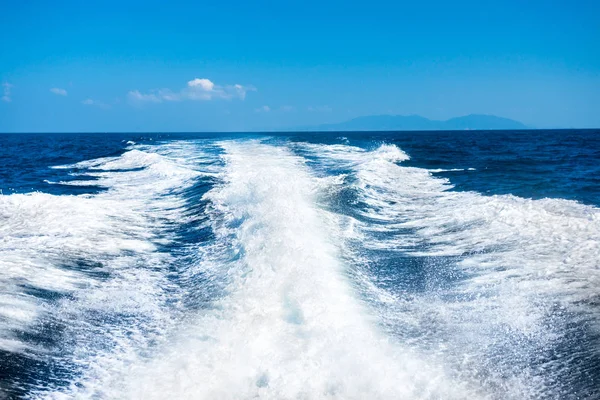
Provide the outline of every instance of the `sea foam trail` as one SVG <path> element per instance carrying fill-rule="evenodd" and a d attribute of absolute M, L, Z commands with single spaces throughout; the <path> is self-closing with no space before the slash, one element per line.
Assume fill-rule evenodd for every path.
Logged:
<path fill-rule="evenodd" d="M 600 286 L 600 212 L 597 208 L 559 199 L 530 200 L 509 195 L 486 196 L 473 192 L 454 192 L 448 179 L 434 177 L 427 169 L 401 166 L 410 157 L 393 145 L 383 145 L 371 151 L 351 146 L 299 144 L 295 147 L 317 158 L 316 166 L 343 168 L 350 172 L 342 184 L 349 184 L 355 196 L 348 208 L 358 217 L 347 239 L 355 250 L 354 261 L 364 264 L 364 280 L 374 280 L 385 259 L 403 259 L 406 265 L 391 269 L 392 275 L 409 274 L 413 265 L 422 265 L 417 272 L 422 285 L 430 288 L 425 292 L 382 284 L 368 296 L 373 299 L 380 298 L 380 310 L 391 331 L 411 342 L 413 346 L 437 354 L 456 369 L 494 391 L 497 396 L 521 398 L 554 398 L 578 393 L 585 398 L 594 391 L 593 375 L 600 365 L 598 290 Z M 385 254 L 377 263 L 370 254 Z M 383 279 L 395 279 L 388 274 Z"/>
<path fill-rule="evenodd" d="M 0 349 L 3 359 L 3 372 L 12 374 L 11 381 L 0 382 L 0 392 L 20 393 L 33 383 L 38 390 L 62 386 L 67 375 L 71 379 L 81 374 L 90 374 L 101 365 L 109 353 L 113 358 L 135 349 L 139 351 L 159 337 L 174 317 L 165 302 L 175 300 L 168 272 L 174 257 L 160 248 L 176 240 L 172 227 L 186 220 L 185 203 L 180 192 L 194 183 L 199 173 L 179 159 L 187 155 L 187 163 L 203 155 L 198 151 L 188 153 L 192 145 L 184 143 L 172 143 L 164 146 L 136 147 L 117 157 L 98 159 L 61 167 L 83 177 L 94 177 L 86 184 L 107 189 L 94 195 L 58 196 L 43 193 L 15 194 L 0 197 Z M 44 384 L 34 384 L 39 378 Z"/>
<path fill-rule="evenodd" d="M 345 399 L 464 398 L 476 395 L 459 382 L 452 381 L 442 367 L 435 362 L 391 343 L 380 333 L 353 293 L 332 236 L 327 233 L 333 229 L 315 203 L 316 182 L 301 158 L 294 156 L 285 149 L 253 142 L 246 143 L 223 142 L 226 166 L 221 176 L 223 183 L 206 194 L 212 205 L 209 212 L 217 242 L 226 243 L 233 256 L 229 263 L 222 263 L 222 253 L 203 259 L 201 268 L 227 276 L 229 281 L 225 295 L 216 301 L 211 309 L 188 318 L 188 323 L 153 360 L 125 366 L 108 380 L 95 385 L 101 397 L 113 398 L 244 399 L 250 398 L 295 399 L 341 398 Z"/>

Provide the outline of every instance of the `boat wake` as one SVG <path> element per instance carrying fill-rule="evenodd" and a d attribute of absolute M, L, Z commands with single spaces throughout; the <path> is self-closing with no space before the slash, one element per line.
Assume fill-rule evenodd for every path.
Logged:
<path fill-rule="evenodd" d="M 32 398 L 220 398 L 311 399 L 315 398 L 498 399 L 593 397 L 600 361 L 598 304 L 600 279 L 600 210 L 567 200 L 529 200 L 510 195 L 494 196 L 454 191 L 449 181 L 431 174 L 441 171 L 402 166 L 410 157 L 393 144 L 364 149 L 346 144 L 325 145 L 267 139 L 201 140 L 140 145 L 131 143 L 122 155 L 56 167 L 79 179 L 57 181 L 52 184 L 98 187 L 97 194 L 59 196 L 41 193 L 0 195 L 1 239 L 0 354 L 5 361 L 1 371 L 11 378 L 0 384 L 4 391 Z"/>

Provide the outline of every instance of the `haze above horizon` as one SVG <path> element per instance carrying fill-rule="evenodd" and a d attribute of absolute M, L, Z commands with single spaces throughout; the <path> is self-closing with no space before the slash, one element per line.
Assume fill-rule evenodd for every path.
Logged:
<path fill-rule="evenodd" d="M 257 131 L 341 123 L 368 115 L 419 115 L 432 120 L 446 120 L 470 114 L 489 114 L 511 119 L 536 128 L 600 128 L 600 23 L 600 3 L 593 1 L 521 2 L 510 0 L 500 3 L 427 1 L 423 2 L 280 2 L 211 2 L 105 1 L 98 5 L 74 0 L 52 2 L 7 0 L 0 14 L 0 132 L 147 131 Z"/>

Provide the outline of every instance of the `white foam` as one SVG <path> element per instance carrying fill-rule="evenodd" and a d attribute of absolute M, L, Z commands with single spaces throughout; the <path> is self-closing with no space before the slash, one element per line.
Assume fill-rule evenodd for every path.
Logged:
<path fill-rule="evenodd" d="M 600 210 L 568 200 L 554 199 L 530 200 L 510 195 L 494 196 L 485 196 L 472 192 L 458 192 L 448 191 L 453 187 L 447 179 L 433 177 L 430 170 L 402 166 L 395 163 L 407 158 L 402 156 L 389 158 L 390 146 L 385 145 L 370 153 L 359 152 L 354 148 L 337 147 L 338 153 L 332 152 L 332 146 L 324 146 L 321 150 L 310 144 L 323 157 L 336 159 L 354 167 L 358 180 L 355 185 L 360 197 L 368 206 L 363 212 L 368 218 L 392 223 L 384 229 L 414 228 L 419 238 L 428 246 L 425 251 L 416 250 L 413 254 L 441 255 L 462 255 L 466 253 L 479 254 L 496 249 L 503 250 L 493 253 L 488 257 L 497 257 L 496 263 L 522 265 L 523 259 L 528 261 L 525 267 L 510 273 L 527 274 L 535 270 L 545 276 L 563 280 L 563 285 L 548 285 L 558 290 L 600 278 Z M 403 246 L 396 236 L 392 245 Z M 506 259 L 510 254 L 512 262 Z M 568 281 L 575 277 L 575 282 Z"/>
<path fill-rule="evenodd" d="M 591 284 L 600 284 L 600 210 L 571 201 L 555 199 L 529 200 L 510 195 L 498 196 L 485 196 L 472 192 L 457 192 L 447 191 L 452 187 L 447 180 L 431 177 L 427 170 L 403 167 L 382 161 L 375 153 L 373 161 L 361 164 L 357 174 L 359 181 L 357 185 L 363 198 L 369 207 L 364 214 L 374 219 L 386 219 L 394 224 L 391 229 L 411 227 L 428 248 L 416 251 L 412 254 L 435 255 L 461 255 L 474 253 L 465 265 L 477 265 L 478 280 L 483 285 L 487 277 L 494 281 L 504 279 L 503 275 L 510 276 L 515 280 L 522 279 L 521 284 L 538 282 L 540 276 L 544 277 L 542 286 L 551 291 L 571 292 L 571 289 L 582 288 L 570 294 L 575 296 L 574 301 L 587 299 L 595 294 L 585 290 Z M 499 266 L 507 269 L 504 273 L 481 274 L 483 264 L 488 272 Z"/>
<path fill-rule="evenodd" d="M 568 310 L 584 318 L 599 318 L 592 305 L 598 298 L 597 289 L 600 285 L 600 209 L 571 201 L 555 199 L 529 200 L 510 195 L 486 196 L 473 192 L 454 192 L 448 179 L 432 177 L 431 170 L 407 167 L 397 164 L 398 158 L 389 158 L 389 146 L 368 153 L 352 148 L 311 145 L 303 146 L 311 150 L 321 163 L 342 165 L 354 171 L 354 188 L 360 202 L 367 206 L 358 210 L 370 223 L 355 222 L 351 234 L 346 236 L 361 248 L 397 252 L 399 256 L 429 257 L 435 263 L 435 257 L 459 257 L 456 262 L 448 261 L 437 266 L 441 273 L 459 274 L 465 277 L 449 289 L 414 297 L 408 302 L 399 301 L 396 293 L 378 293 L 384 290 L 371 285 L 372 298 L 381 298 L 383 316 L 396 330 L 405 331 L 411 327 L 421 333 L 426 325 L 437 332 L 435 337 L 425 334 L 426 340 L 416 340 L 413 345 L 430 349 L 446 359 L 448 365 L 460 366 L 465 356 L 474 364 L 466 370 L 488 371 L 490 384 L 514 391 L 512 397 L 525 398 L 549 394 L 558 377 L 515 362 L 529 351 L 540 354 L 558 341 L 566 339 L 565 324 L 555 310 Z M 368 271 L 371 262 L 358 255 L 353 256 Z M 489 359 L 491 353 L 505 351 L 504 357 Z M 520 340 L 520 346 L 502 347 L 512 340 Z M 373 280 L 373 274 L 365 273 L 364 280 Z M 565 365 L 560 363 L 551 367 L 558 371 Z"/>
<path fill-rule="evenodd" d="M 209 213 L 218 244 L 216 253 L 207 252 L 197 268 L 228 277 L 227 295 L 216 301 L 213 308 L 188 319 L 189 323 L 152 360 L 110 365 L 109 378 L 83 382 L 83 397 L 124 398 L 233 399 L 258 397 L 270 399 L 323 398 L 463 398 L 474 394 L 464 383 L 452 380 L 438 363 L 393 344 L 379 332 L 353 293 L 330 232 L 338 227 L 327 223 L 326 213 L 316 207 L 315 185 L 319 186 L 301 159 L 282 149 L 255 143 L 228 143 L 222 144 L 226 151 L 226 168 L 222 175 L 224 183 L 206 194 L 212 205 Z M 238 256 L 223 264 L 223 252 L 230 252 Z"/>
<path fill-rule="evenodd" d="M 452 168 L 448 169 L 439 168 L 435 169 L 428 169 L 428 171 L 433 173 L 450 172 L 455 172 L 470 171 L 474 171 L 477 169 L 473 168 Z"/>
<path fill-rule="evenodd" d="M 142 147 L 126 152 L 122 156 L 88 161 L 65 167 L 82 169 L 81 175 L 90 174 L 100 178 L 89 183 L 104 186 L 109 190 L 95 195 L 59 196 L 36 192 L 27 194 L 0 195 L 0 316 L 0 349 L 12 352 L 26 352 L 31 355 L 45 351 L 43 347 L 36 347 L 18 340 L 16 332 L 34 332 L 38 323 L 54 320 L 59 324 L 66 324 L 65 333 L 76 335 L 70 341 L 82 340 L 71 362 L 80 363 L 82 368 L 93 369 L 97 365 L 91 355 L 101 356 L 91 343 L 107 336 L 123 345 L 129 340 L 139 343 L 149 340 L 142 331 L 159 330 L 172 316 L 162 308 L 165 300 L 163 291 L 169 286 L 166 276 L 170 256 L 157 250 L 158 246 L 169 243 L 174 238 L 164 229 L 176 222 L 185 221 L 181 191 L 193 183 L 198 174 L 186 164 L 177 162 L 177 150 L 182 158 L 192 150 L 191 160 L 203 156 L 189 143 L 175 143 L 164 147 Z M 87 315 L 95 312 L 109 315 L 122 312 L 143 318 L 146 322 L 132 326 L 86 327 Z M 35 294 L 39 291 L 69 296 L 57 302 L 50 302 Z M 85 335 L 98 335 L 92 340 L 83 340 Z M 117 172 L 113 170 L 130 168 L 135 170 Z"/>
<path fill-rule="evenodd" d="M 274 399 L 323 398 L 364 399 L 538 398 L 552 393 L 536 371 L 519 367 L 517 372 L 504 365 L 512 359 L 493 357 L 512 336 L 533 342 L 538 350 L 561 334 L 543 322 L 552 306 L 578 309 L 597 296 L 600 220 L 598 209 L 562 200 L 528 200 L 510 196 L 485 196 L 471 192 L 452 192 L 449 180 L 434 177 L 431 170 L 401 166 L 410 157 L 395 146 L 384 145 L 372 151 L 344 145 L 297 145 L 319 158 L 319 166 L 343 166 L 350 175 L 315 177 L 303 159 L 285 149 L 254 142 L 222 142 L 224 168 L 192 143 L 182 142 L 136 147 L 120 156 L 63 166 L 109 190 L 96 195 L 54 196 L 43 194 L 0 196 L 0 264 L 6 268 L 0 279 L 9 296 L 0 297 L 0 316 L 10 322 L 0 333 L 0 348 L 17 352 L 35 351 L 11 335 L 14 330 L 28 330 L 45 313 L 66 315 L 65 320 L 85 326 L 85 312 L 122 312 L 137 315 L 129 325 L 113 327 L 109 334 L 113 345 L 101 350 L 84 347 L 74 353 L 83 370 L 68 388 L 36 392 L 39 398 L 136 398 L 221 399 L 258 398 Z M 189 219 L 181 192 L 199 176 L 212 175 L 222 182 L 204 196 L 210 203 L 207 214 L 215 239 L 197 246 L 193 263 L 177 277 L 191 284 L 184 293 L 172 293 L 164 270 L 171 258 L 156 248 L 175 240 L 166 228 Z M 360 252 L 364 249 L 379 249 L 417 257 L 458 257 L 457 265 L 432 265 L 432 269 L 456 268 L 463 278 L 446 292 L 410 296 L 380 287 L 376 279 L 377 262 Z M 363 208 L 356 209 L 366 222 L 320 209 L 323 194 L 335 193 L 350 181 Z M 17 296 L 22 281 L 40 288 L 74 295 L 56 310 L 30 296 Z M 221 288 L 204 309 L 180 315 L 164 303 L 203 295 L 214 286 Z M 75 268 L 61 268 L 60 259 L 100 261 L 112 274 L 110 281 L 96 279 Z M 81 330 L 80 344 L 106 333 L 90 327 Z M 386 334 L 413 329 L 417 335 Z M 525 344 L 505 351 L 527 351 Z"/>

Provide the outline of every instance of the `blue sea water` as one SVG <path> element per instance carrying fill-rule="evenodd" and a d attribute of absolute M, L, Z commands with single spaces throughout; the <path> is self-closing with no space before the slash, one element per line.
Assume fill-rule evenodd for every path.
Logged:
<path fill-rule="evenodd" d="M 600 399 L 600 130 L 535 131 L 386 132 L 213 134 L 0 134 L 0 398 L 142 398 L 239 399 L 243 398 L 440 399 Z"/>

